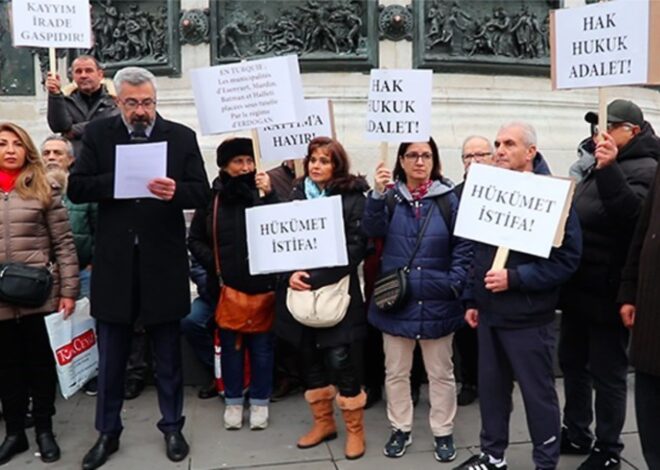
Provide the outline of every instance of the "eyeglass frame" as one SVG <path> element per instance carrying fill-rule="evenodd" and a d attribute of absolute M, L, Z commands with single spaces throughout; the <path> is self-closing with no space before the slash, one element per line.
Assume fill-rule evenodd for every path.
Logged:
<path fill-rule="evenodd" d="M 406 152 L 401 156 L 405 159 L 413 162 L 417 162 L 420 158 L 425 162 L 431 161 L 433 158 L 433 153 L 431 152 L 424 152 L 420 153 L 414 152 Z"/>
<path fill-rule="evenodd" d="M 634 127 L 638 127 L 637 125 L 626 121 L 622 121 L 620 122 L 607 122 L 606 128 L 607 132 L 609 132 L 614 129 L 621 127 L 627 127 L 631 131 Z M 597 123 L 590 123 L 590 127 L 591 135 L 594 136 L 599 134 L 599 129 Z"/>
<path fill-rule="evenodd" d="M 149 110 L 154 109 L 157 103 L 157 99 L 147 98 L 143 100 L 138 100 L 131 98 L 125 99 L 117 99 L 129 110 L 135 110 L 142 106 L 145 110 Z"/>
<path fill-rule="evenodd" d="M 467 160 L 479 158 L 485 158 L 489 156 L 492 156 L 494 154 L 491 152 L 472 152 L 474 153 L 470 153 L 462 155 L 461 156 L 462 160 L 466 161 Z"/>

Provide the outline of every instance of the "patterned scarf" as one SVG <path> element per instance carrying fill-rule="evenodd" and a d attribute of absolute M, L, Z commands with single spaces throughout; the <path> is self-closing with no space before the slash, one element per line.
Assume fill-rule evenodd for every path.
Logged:
<path fill-rule="evenodd" d="M 433 183 L 433 180 L 429 180 L 419 185 L 417 188 L 412 188 L 408 186 L 412 199 L 413 205 L 415 209 L 415 215 L 418 220 L 421 216 L 421 206 L 419 201 L 425 197 L 428 191 Z"/>

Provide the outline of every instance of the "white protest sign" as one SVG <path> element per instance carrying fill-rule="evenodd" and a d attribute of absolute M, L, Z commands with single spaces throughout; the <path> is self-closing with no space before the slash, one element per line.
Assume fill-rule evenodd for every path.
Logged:
<path fill-rule="evenodd" d="M 305 158 L 308 144 L 315 137 L 322 136 L 334 138 L 334 125 L 330 102 L 326 99 L 305 99 L 304 104 L 305 110 L 302 121 L 297 122 L 272 125 L 258 129 L 258 138 L 261 150 L 262 160 L 267 161 Z"/>
<path fill-rule="evenodd" d="M 283 123 L 300 121 L 304 112 L 304 97 L 297 55 L 285 56 L 191 70 L 191 80 L 200 127 L 204 135 L 258 128 Z"/>
<path fill-rule="evenodd" d="M 22 46 L 52 48 L 71 48 L 88 49 L 92 47 L 90 8 L 89 0 L 12 0 L 12 29 L 13 45 L 17 47 Z"/>
<path fill-rule="evenodd" d="M 255 207 L 246 210 L 246 222 L 250 275 L 347 265 L 348 263 L 341 198 L 340 195 L 309 200 Z"/>
<path fill-rule="evenodd" d="M 553 245 L 558 245 L 562 240 L 556 240 L 556 233 L 562 233 L 574 184 L 572 180 L 539 175 L 529 172 L 519 172 L 481 164 L 472 164 L 465 183 L 455 226 L 455 235 L 472 240 L 542 257 L 547 258 Z"/>
<path fill-rule="evenodd" d="M 371 72 L 368 99 L 367 127 L 365 136 L 368 140 L 386 142 L 399 142 L 428 141 L 431 134 L 431 110 L 432 70 L 425 70 L 372 69 Z"/>
<path fill-rule="evenodd" d="M 660 2 L 645 0 L 619 0 L 607 2 L 602 2 L 582 7 L 554 10 L 551 17 L 552 38 L 551 36 L 552 76 L 553 89 L 562 89 L 637 84 L 660 83 L 660 30 Z"/>

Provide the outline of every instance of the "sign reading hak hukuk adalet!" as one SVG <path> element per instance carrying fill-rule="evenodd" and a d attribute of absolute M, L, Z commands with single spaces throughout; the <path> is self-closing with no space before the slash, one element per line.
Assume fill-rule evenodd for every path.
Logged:
<path fill-rule="evenodd" d="M 300 159 L 306 156 L 308 144 L 313 138 L 321 136 L 334 138 L 334 124 L 330 101 L 326 99 L 305 99 L 304 104 L 305 110 L 302 121 L 282 124 L 276 124 L 258 129 L 258 135 L 262 161 L 274 161 L 290 159 Z"/>
<path fill-rule="evenodd" d="M 468 239 L 542 257 L 547 258 L 552 247 L 561 245 L 574 187 L 574 180 L 540 175 L 529 172 L 514 171 L 481 164 L 472 164 L 463 191 L 455 227 L 455 235 Z"/>
<path fill-rule="evenodd" d="M 304 113 L 304 97 L 297 55 L 284 56 L 191 70 L 190 74 L 196 108 L 202 132 L 205 135 L 259 128 L 273 125 L 300 121 Z"/>
<path fill-rule="evenodd" d="M 250 274 L 254 275 L 347 265 L 348 261 L 341 200 L 340 195 L 315 199 L 255 207 L 246 210 L 246 225 Z"/>
<path fill-rule="evenodd" d="M 18 47 L 23 46 L 49 48 L 71 48 L 88 49 L 92 47 L 90 8 L 89 0 L 13 0 L 11 6 L 13 46 Z"/>
<path fill-rule="evenodd" d="M 428 141 L 431 134 L 431 108 L 432 70 L 382 69 L 371 69 L 368 99 L 367 123 L 365 136 L 367 140 L 385 142 L 403 142 Z"/>
<path fill-rule="evenodd" d="M 552 83 L 554 89 L 563 89 L 623 85 L 660 83 L 660 0 L 615 0 L 581 7 L 556 10 L 551 13 L 551 43 Z"/>

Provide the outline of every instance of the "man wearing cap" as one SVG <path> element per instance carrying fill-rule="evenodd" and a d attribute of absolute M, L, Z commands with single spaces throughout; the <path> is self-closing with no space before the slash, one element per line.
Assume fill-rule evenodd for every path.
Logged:
<path fill-rule="evenodd" d="M 583 255 L 578 270 L 562 290 L 562 318 L 559 351 L 560 366 L 564 374 L 565 401 L 561 445 L 561 453 L 590 455 L 578 469 L 619 469 L 623 443 L 619 437 L 625 420 L 628 360 L 626 351 L 629 337 L 628 330 L 621 324 L 616 297 L 626 256 L 643 201 L 650 187 L 660 153 L 660 140 L 638 106 L 631 101 L 616 99 L 607 106 L 607 129 L 597 130 L 598 115 L 592 111 L 585 115 L 585 120 L 591 124 L 592 138 L 581 142 L 585 159 L 593 154 L 593 163 L 586 168 L 576 188 L 574 202 L 583 233 Z M 595 390 L 595 440 L 590 428 L 593 419 L 592 390 Z"/>

